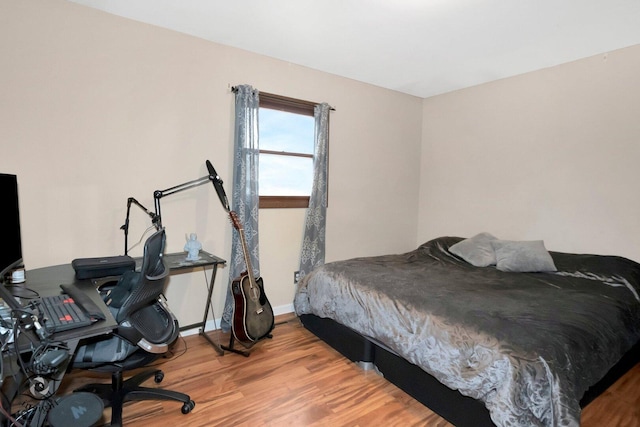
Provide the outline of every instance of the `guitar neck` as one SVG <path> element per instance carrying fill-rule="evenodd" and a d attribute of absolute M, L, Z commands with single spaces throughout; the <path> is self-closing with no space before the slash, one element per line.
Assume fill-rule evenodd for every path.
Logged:
<path fill-rule="evenodd" d="M 255 282 L 254 274 L 251 262 L 251 259 L 243 229 L 242 227 L 239 227 L 238 230 L 245 260 L 247 270 L 247 274 L 251 284 L 253 285 Z"/>

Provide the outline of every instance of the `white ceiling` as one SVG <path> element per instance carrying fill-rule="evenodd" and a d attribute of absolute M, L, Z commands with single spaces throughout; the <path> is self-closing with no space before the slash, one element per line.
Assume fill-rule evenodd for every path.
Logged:
<path fill-rule="evenodd" d="M 640 43 L 640 0 L 69 0 L 111 13 L 319 70 L 420 97 L 426 97 L 544 68 L 634 45 Z"/>

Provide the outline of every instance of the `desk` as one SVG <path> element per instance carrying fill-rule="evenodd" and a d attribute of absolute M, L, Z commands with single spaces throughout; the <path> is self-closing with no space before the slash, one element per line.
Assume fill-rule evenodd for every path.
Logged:
<path fill-rule="evenodd" d="M 60 284 L 71 285 L 84 292 L 101 311 L 105 319 L 85 327 L 57 333 L 52 336 L 52 340 L 66 343 L 70 353 L 74 354 L 80 340 L 112 332 L 117 327 L 117 323 L 95 287 L 108 278 L 103 278 L 80 280 L 76 279 L 73 267 L 69 264 L 59 265 L 26 271 L 26 283 L 15 287 L 15 294 L 19 293 L 22 287 L 24 291 L 22 297 L 34 298 L 37 294 L 30 294 L 26 289 L 34 291 L 40 296 L 55 295 L 61 293 Z M 224 265 L 226 261 L 208 253 L 200 251 L 201 260 L 193 261 L 185 261 L 186 253 L 165 254 L 164 258 L 171 272 L 199 267 L 205 268 L 211 266 L 213 270 L 211 279 L 208 285 L 208 294 L 203 321 L 194 326 L 200 326 L 200 332 L 219 353 L 223 354 L 223 350 L 204 332 L 207 316 L 211 303 L 211 298 L 218 265 Z M 22 372 L 17 363 L 9 363 L 16 360 L 17 354 L 8 352 L 3 374 L 6 380 L 2 382 L 3 396 L 0 396 L 4 408 L 10 412 L 11 403 L 19 391 Z M 30 330 L 20 335 L 26 338 L 30 335 L 36 337 Z M 64 368 L 57 379 L 56 389 L 64 374 Z M 0 426 L 6 421 L 4 415 L 0 413 Z M 28 347 L 24 347 L 26 353 L 31 351 Z M 141 265 L 141 259 L 136 261 Z M 47 416 L 45 411 L 42 416 Z"/>
<path fill-rule="evenodd" d="M 212 267 L 212 275 L 209 283 L 207 284 L 208 290 L 207 298 L 204 310 L 204 314 L 202 322 L 186 326 L 180 328 L 180 330 L 190 329 L 195 327 L 199 327 L 199 334 L 203 336 L 214 348 L 220 355 L 225 354 L 219 344 L 215 343 L 205 332 L 205 326 L 211 304 L 212 294 L 218 266 L 224 265 L 226 261 L 205 251 L 200 251 L 200 259 L 195 261 L 186 261 L 186 252 L 164 254 L 164 259 L 171 272 L 200 267 L 204 269 L 208 267 Z M 141 258 L 136 258 L 137 268 L 141 262 Z"/>
<path fill-rule="evenodd" d="M 82 339 L 104 334 L 108 334 L 116 328 L 117 323 L 96 289 L 95 282 L 91 279 L 79 280 L 75 278 L 75 272 L 71 264 L 64 264 L 55 266 L 47 267 L 31 270 L 26 272 L 26 282 L 23 287 L 34 290 L 41 296 L 57 295 L 62 292 L 60 284 L 70 284 L 85 292 L 86 294 L 101 311 L 105 318 L 105 320 L 97 322 L 89 326 L 68 331 L 60 332 L 53 335 L 54 340 L 69 342 L 71 341 L 76 342 Z"/>
<path fill-rule="evenodd" d="M 117 323 L 98 293 L 92 280 L 76 280 L 75 272 L 70 264 L 59 265 L 26 271 L 26 284 L 15 286 L 12 292 L 20 297 L 20 291 L 23 287 L 25 291 L 23 297 L 35 297 L 26 293 L 27 289 L 34 291 L 40 296 L 56 295 L 62 292 L 60 284 L 74 285 L 78 289 L 84 292 L 95 304 L 101 311 L 105 319 L 85 327 L 56 333 L 51 337 L 52 341 L 58 341 L 66 344 L 70 354 L 74 353 L 80 340 L 109 333 L 117 327 Z M 17 364 L 9 371 L 2 372 L 5 377 L 2 386 L 5 398 L 2 403 L 4 407 L 10 409 L 11 403 L 18 393 L 21 380 L 21 371 Z M 56 388 L 64 374 L 65 367 L 58 376 Z M 30 331 L 18 336 L 28 338 L 28 334 L 36 335 Z M 21 354 L 24 348 L 19 344 Z M 14 360 L 19 356 L 13 353 Z M 4 420 L 4 416 L 0 415 L 0 420 Z M 19 338 L 18 344 L 22 343 Z M 28 348 L 24 350 L 29 352 Z"/>

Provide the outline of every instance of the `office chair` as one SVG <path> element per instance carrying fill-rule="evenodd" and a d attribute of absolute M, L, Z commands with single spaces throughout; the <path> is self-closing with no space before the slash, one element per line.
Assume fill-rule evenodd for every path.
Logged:
<path fill-rule="evenodd" d="M 170 271 L 162 258 L 166 239 L 164 228 L 149 237 L 145 243 L 141 271 L 126 272 L 117 282 L 104 283 L 99 289 L 107 305 L 118 323 L 117 329 L 110 335 L 80 343 L 71 367 L 111 373 L 112 377 L 112 384 L 92 384 L 79 388 L 76 392 L 89 392 L 99 395 L 107 405 L 112 407 L 111 425 L 118 426 L 122 425 L 122 407 L 125 402 L 137 400 L 174 400 L 184 403 L 181 409 L 184 414 L 189 413 L 195 405 L 188 395 L 173 391 L 139 386 L 144 381 L 153 377 L 156 383 L 161 382 L 164 375 L 161 370 L 153 369 L 142 372 L 123 382 L 123 371 L 144 367 L 168 351 L 169 347 L 177 338 L 179 332 L 177 320 L 168 308 L 162 295 L 163 289 Z"/>

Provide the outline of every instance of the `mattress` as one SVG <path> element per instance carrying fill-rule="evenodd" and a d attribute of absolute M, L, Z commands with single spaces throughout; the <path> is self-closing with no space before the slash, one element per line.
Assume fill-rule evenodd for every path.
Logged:
<path fill-rule="evenodd" d="M 493 422 L 499 426 L 552 426 L 579 425 L 581 397 L 589 387 L 599 381 L 639 339 L 640 302 L 638 296 L 640 265 L 623 257 L 550 252 L 558 271 L 545 273 L 517 273 L 500 271 L 493 267 L 475 267 L 449 252 L 449 247 L 463 239 L 458 237 L 442 237 L 430 241 L 407 253 L 352 259 L 324 264 L 304 277 L 296 293 L 294 304 L 297 314 L 309 314 L 332 319 L 383 345 L 390 351 L 418 366 L 448 387 L 483 403 L 487 408 Z"/>

